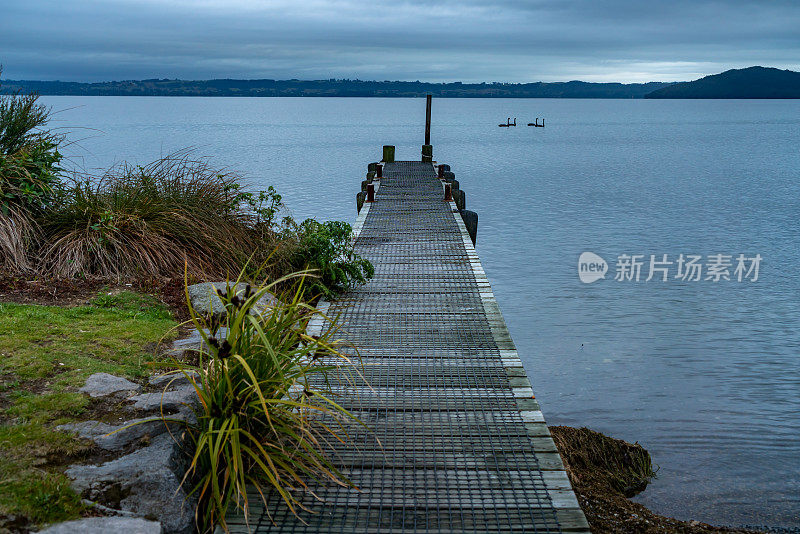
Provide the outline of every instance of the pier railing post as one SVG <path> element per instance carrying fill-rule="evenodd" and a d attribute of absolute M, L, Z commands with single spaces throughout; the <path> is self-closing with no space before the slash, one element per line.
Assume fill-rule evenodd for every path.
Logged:
<path fill-rule="evenodd" d="M 378 179 L 382 178 L 382 173 L 383 165 L 379 164 L 378 164 L 376 166 L 376 179 Z"/>
<path fill-rule="evenodd" d="M 395 161 L 395 146 L 391 145 L 383 145 L 383 156 L 382 161 L 387 163 Z"/>
<path fill-rule="evenodd" d="M 375 200 L 375 187 L 374 183 L 368 183 L 366 189 L 366 202 L 374 202 Z"/>
<path fill-rule="evenodd" d="M 444 200 L 447 201 L 451 201 L 453 200 L 452 193 L 452 188 L 451 184 L 445 182 L 444 187 Z"/>

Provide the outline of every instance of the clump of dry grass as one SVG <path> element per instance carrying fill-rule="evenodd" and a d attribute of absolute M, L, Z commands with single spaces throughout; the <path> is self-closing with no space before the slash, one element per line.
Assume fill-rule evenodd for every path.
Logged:
<path fill-rule="evenodd" d="M 650 456 L 647 450 L 637 443 L 633 444 L 609 437 L 587 428 L 577 428 L 555 426 L 550 429 L 567 471 L 574 482 L 582 476 L 591 478 L 628 497 L 641 492 L 656 475 Z"/>
<path fill-rule="evenodd" d="M 258 241 L 253 230 L 253 215 L 239 206 L 237 177 L 231 173 L 215 171 L 204 162 L 190 159 L 185 153 L 164 158 L 144 167 L 124 165 L 107 172 L 99 181 L 76 181 L 66 189 L 60 201 L 52 205 L 43 216 L 42 230 L 47 242 L 41 252 L 43 269 L 47 274 L 58 277 L 89 275 L 120 277 L 147 275 L 173 276 L 182 271 L 185 263 L 191 276 L 225 276 L 238 272 L 249 256 L 269 245 L 265 240 Z"/>
<path fill-rule="evenodd" d="M 38 238 L 38 227 L 27 211 L 18 207 L 8 207 L 5 214 L 0 210 L 0 272 L 25 273 L 31 272 L 32 268 L 29 251 Z"/>

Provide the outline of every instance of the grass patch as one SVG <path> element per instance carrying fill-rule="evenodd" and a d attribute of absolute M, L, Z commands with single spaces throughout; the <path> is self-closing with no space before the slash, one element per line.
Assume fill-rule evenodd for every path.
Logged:
<path fill-rule="evenodd" d="M 140 379 L 154 371 L 147 365 L 154 360 L 157 345 L 176 324 L 168 310 L 153 297 L 132 292 L 108 293 L 102 292 L 86 305 L 66 308 L 51 306 L 0 303 L 0 477 L 4 488 L 0 495 L 0 528 L 4 519 L 16 515 L 16 523 L 39 524 L 75 518 L 84 510 L 79 498 L 71 489 L 60 468 L 67 460 L 88 452 L 88 446 L 70 435 L 52 430 L 57 424 L 86 418 L 89 399 L 78 391 L 88 376 L 96 372 L 106 372 L 132 379 Z"/>

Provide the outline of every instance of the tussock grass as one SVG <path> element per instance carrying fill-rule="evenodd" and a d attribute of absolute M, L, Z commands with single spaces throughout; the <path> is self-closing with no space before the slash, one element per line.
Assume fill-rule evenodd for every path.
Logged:
<path fill-rule="evenodd" d="M 0 272 L 9 272 L 17 274 L 24 274 L 29 273 L 34 269 L 29 255 L 29 250 L 34 247 L 39 237 L 38 226 L 26 209 L 19 207 L 9 207 L 4 214 L 0 210 Z"/>
<path fill-rule="evenodd" d="M 189 273 L 196 276 L 225 276 L 238 271 L 253 251 L 267 244 L 258 244 L 252 231 L 252 216 L 240 209 L 232 192 L 237 182 L 237 176 L 216 171 L 203 162 L 191 160 L 185 155 L 178 154 L 157 161 L 145 167 L 122 166 L 111 170 L 96 183 L 89 181 L 77 182 L 65 192 L 60 202 L 50 207 L 43 217 L 42 230 L 48 241 L 41 254 L 44 271 L 53 277 L 72 277 L 86 275 L 124 277 L 144 275 L 173 276 L 187 265 Z"/>

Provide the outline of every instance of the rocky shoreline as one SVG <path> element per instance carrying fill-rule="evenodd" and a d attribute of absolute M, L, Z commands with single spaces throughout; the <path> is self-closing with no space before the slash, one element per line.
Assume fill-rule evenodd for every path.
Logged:
<path fill-rule="evenodd" d="M 125 412 L 142 416 L 112 424 L 97 419 L 61 425 L 58 429 L 91 441 L 102 453 L 98 457 L 105 461 L 73 464 L 65 470 L 73 489 L 93 511 L 118 517 L 110 524 L 91 518 L 53 526 L 43 531 L 49 534 L 84 533 L 93 525 L 108 532 L 149 532 L 146 527 L 165 534 L 189 534 L 194 532 L 194 499 L 188 495 L 181 483 L 187 466 L 187 456 L 182 443 L 185 422 L 193 420 L 191 405 L 195 389 L 185 377 L 178 375 L 157 375 L 150 378 L 145 388 L 126 379 L 103 373 L 91 375 L 81 391 L 91 397 L 116 404 Z M 149 520 L 153 525 L 141 525 L 141 519 Z"/>
<path fill-rule="evenodd" d="M 694 534 L 754 534 L 765 530 L 716 526 L 696 521 L 683 521 L 659 515 L 629 499 L 645 489 L 652 477 L 650 454 L 640 445 L 612 438 L 586 428 L 577 428 L 553 425 L 550 429 L 579 502 L 594 534 L 644 534 L 667 533 Z"/>

